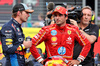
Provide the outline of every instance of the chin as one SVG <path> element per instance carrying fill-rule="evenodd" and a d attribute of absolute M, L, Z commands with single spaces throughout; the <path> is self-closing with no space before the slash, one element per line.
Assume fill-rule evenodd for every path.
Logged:
<path fill-rule="evenodd" d="M 60 24 L 60 22 L 56 22 L 56 24 Z"/>
<path fill-rule="evenodd" d="M 57 23 L 55 24 L 59 25 L 61 24 Z"/>
<path fill-rule="evenodd" d="M 27 20 L 22 21 L 25 22 L 27 22 Z"/>
<path fill-rule="evenodd" d="M 90 23 L 84 23 L 84 25 L 88 25 Z"/>

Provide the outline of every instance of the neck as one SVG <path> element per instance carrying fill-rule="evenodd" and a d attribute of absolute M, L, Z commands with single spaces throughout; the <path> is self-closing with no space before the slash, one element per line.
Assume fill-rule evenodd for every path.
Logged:
<path fill-rule="evenodd" d="M 82 31 L 84 29 L 89 25 L 87 24 L 80 23 L 78 25 L 80 29 L 81 27 Z"/>
<path fill-rule="evenodd" d="M 60 27 L 62 27 L 66 25 L 66 22 L 62 23 L 64 24 L 56 24 Z"/>
<path fill-rule="evenodd" d="M 20 18 L 13 18 L 20 24 L 22 24 L 22 20 L 21 22 Z"/>

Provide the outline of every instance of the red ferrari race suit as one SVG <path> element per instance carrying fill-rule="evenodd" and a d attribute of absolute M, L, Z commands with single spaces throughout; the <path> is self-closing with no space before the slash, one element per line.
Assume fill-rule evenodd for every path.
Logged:
<path fill-rule="evenodd" d="M 45 43 L 47 53 L 47 57 L 49 57 L 57 55 L 61 56 L 66 59 L 68 60 L 72 60 L 73 54 L 74 42 L 75 40 L 79 42 L 79 44 L 83 47 L 81 52 L 78 58 L 82 60 L 83 61 L 87 55 L 91 47 L 90 43 L 86 37 L 79 31 L 78 27 L 68 24 L 64 25 L 66 26 L 60 27 L 55 24 L 51 24 L 53 25 L 46 26 L 41 29 L 38 34 L 33 37 L 32 40 L 32 45 L 30 49 L 30 50 L 32 54 L 35 58 L 37 60 L 38 60 L 40 63 L 43 59 L 38 52 L 38 50 L 36 48 L 37 45 L 44 41 Z"/>

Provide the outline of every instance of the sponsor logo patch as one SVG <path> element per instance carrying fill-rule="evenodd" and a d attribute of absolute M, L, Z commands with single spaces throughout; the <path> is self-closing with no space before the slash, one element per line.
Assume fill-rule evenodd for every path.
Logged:
<path fill-rule="evenodd" d="M 50 43 L 54 46 L 56 46 L 58 44 L 56 43 Z"/>
<path fill-rule="evenodd" d="M 56 30 L 52 30 L 51 33 L 51 35 L 54 35 L 52 36 L 57 35 L 57 31 Z"/>
<path fill-rule="evenodd" d="M 23 38 L 19 38 L 18 41 L 20 42 L 24 40 Z"/>
<path fill-rule="evenodd" d="M 63 55 L 66 53 L 66 48 L 64 47 L 59 47 L 58 50 L 58 54 Z"/>
<path fill-rule="evenodd" d="M 12 30 L 5 30 L 5 32 L 12 32 Z"/>
<path fill-rule="evenodd" d="M 57 37 L 53 37 L 50 39 L 54 42 L 57 41 Z"/>
<path fill-rule="evenodd" d="M 66 41 L 67 44 L 72 44 L 72 38 L 70 37 L 68 37 Z"/>
<path fill-rule="evenodd" d="M 12 39 L 6 39 L 6 45 L 11 45 L 13 41 Z"/>

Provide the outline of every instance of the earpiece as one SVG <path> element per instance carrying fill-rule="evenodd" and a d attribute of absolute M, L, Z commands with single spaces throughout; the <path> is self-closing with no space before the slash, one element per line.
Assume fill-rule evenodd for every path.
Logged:
<path fill-rule="evenodd" d="M 81 10 L 81 14 L 80 17 L 84 16 L 83 15 L 83 12 Z"/>

